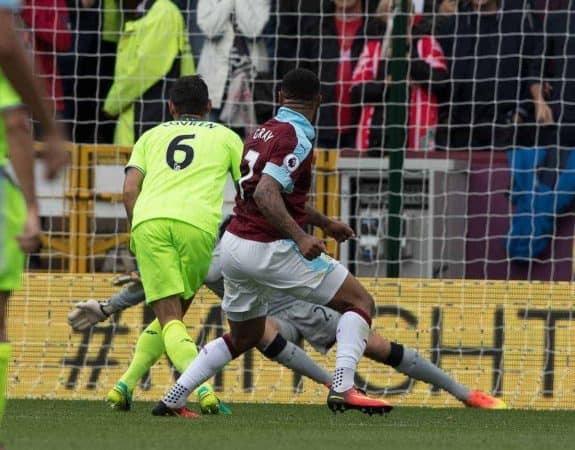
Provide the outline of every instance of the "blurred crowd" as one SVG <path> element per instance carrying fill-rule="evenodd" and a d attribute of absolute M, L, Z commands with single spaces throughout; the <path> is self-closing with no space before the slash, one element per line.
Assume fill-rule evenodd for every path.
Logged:
<path fill-rule="evenodd" d="M 210 119 L 227 124 L 242 134 L 273 115 L 276 80 L 296 65 L 308 67 L 319 74 L 322 84 L 323 104 L 317 118 L 319 148 L 347 148 L 376 154 L 385 151 L 390 110 L 397 107 L 389 98 L 394 77 L 391 61 L 394 39 L 393 27 L 402 11 L 392 0 L 26 0 L 20 15 L 25 38 L 33 52 L 38 72 L 45 78 L 47 89 L 68 129 L 70 140 L 85 143 L 115 143 L 129 146 L 142 132 L 169 117 L 164 100 L 173 80 L 181 75 L 200 73 L 208 83 L 214 109 Z M 575 135 L 571 130 L 575 123 L 575 25 L 573 2 L 562 0 L 414 0 L 406 3 L 408 11 L 407 53 L 406 146 L 409 150 L 491 150 L 551 145 L 570 147 Z"/>

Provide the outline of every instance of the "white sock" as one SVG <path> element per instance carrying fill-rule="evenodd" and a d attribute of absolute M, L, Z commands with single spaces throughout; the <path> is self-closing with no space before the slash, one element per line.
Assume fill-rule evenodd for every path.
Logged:
<path fill-rule="evenodd" d="M 348 311 L 342 315 L 338 323 L 337 332 L 336 368 L 332 387 L 335 392 L 343 392 L 353 387 L 354 383 L 354 378 L 357 365 L 365 349 L 369 335 L 370 327 L 363 317 L 353 311 Z"/>
<path fill-rule="evenodd" d="M 188 396 L 198 387 L 204 382 L 213 376 L 229 362 L 233 359 L 229 349 L 224 339 L 220 337 L 210 342 L 200 350 L 197 356 L 187 368 L 167 394 L 162 400 L 169 408 L 179 408 L 185 406 Z"/>
<path fill-rule="evenodd" d="M 274 360 L 304 376 L 308 377 L 321 384 L 326 385 L 332 383 L 332 377 L 330 373 L 311 359 L 301 348 L 291 342 L 287 341 L 282 351 L 271 359 Z"/>
<path fill-rule="evenodd" d="M 183 407 L 186 405 L 187 399 L 192 391 L 189 390 L 177 382 L 170 389 L 161 401 L 169 407 L 174 409 Z"/>

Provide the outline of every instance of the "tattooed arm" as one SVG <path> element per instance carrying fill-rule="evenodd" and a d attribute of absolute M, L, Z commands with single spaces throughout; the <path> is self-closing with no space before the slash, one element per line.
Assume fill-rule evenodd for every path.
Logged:
<path fill-rule="evenodd" d="M 307 223 L 311 225 L 316 226 L 323 229 L 330 224 L 331 219 L 326 216 L 318 211 L 310 205 L 306 204 L 305 209 L 307 217 Z"/>
<path fill-rule="evenodd" d="M 296 242 L 300 251 L 304 257 L 311 260 L 321 255 L 321 253 L 326 251 L 325 245 L 323 241 L 305 232 L 288 212 L 284 201 L 281 194 L 281 185 L 271 176 L 263 174 L 254 191 L 253 198 L 260 211 L 267 220 L 271 224 L 282 233 L 288 236 Z"/>
<path fill-rule="evenodd" d="M 307 223 L 314 226 L 322 228 L 327 235 L 334 238 L 337 242 L 342 242 L 354 236 L 353 230 L 345 223 L 332 219 L 324 215 L 311 206 L 306 204 Z"/>

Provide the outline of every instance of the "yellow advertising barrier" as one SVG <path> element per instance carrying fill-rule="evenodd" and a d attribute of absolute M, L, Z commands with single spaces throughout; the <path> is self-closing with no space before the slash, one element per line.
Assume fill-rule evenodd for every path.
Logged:
<path fill-rule="evenodd" d="M 515 408 L 575 408 L 575 375 L 573 364 L 575 338 L 574 305 L 574 285 L 566 283 L 363 279 L 364 283 L 376 299 L 378 310 L 373 329 L 387 337 L 415 348 L 468 386 L 494 392 Z M 151 314 L 140 305 L 115 316 L 114 321 L 103 323 L 84 333 L 74 332 L 66 324 L 66 315 L 76 301 L 88 298 L 105 299 L 116 291 L 110 284 L 111 275 L 27 274 L 23 289 L 10 300 L 9 333 L 15 351 L 10 369 L 9 396 L 69 399 L 102 399 L 127 366 L 137 337 Z M 226 401 L 240 402 L 324 403 L 326 395 L 325 388 L 305 379 L 253 352 L 232 363 L 214 380 Z M 413 383 L 387 367 L 363 358 L 358 373 L 372 391 L 385 391 L 389 399 L 399 405 L 440 406 L 455 406 L 460 404 L 448 395 L 420 382 Z M 186 317 L 190 334 L 202 342 L 226 331 L 217 297 L 203 289 Z M 172 383 L 174 374 L 164 357 L 151 371 L 149 376 L 135 394 L 136 399 L 157 400 Z M 323 357 L 305 345 L 312 356 L 331 370 L 334 362 L 334 351 Z"/>

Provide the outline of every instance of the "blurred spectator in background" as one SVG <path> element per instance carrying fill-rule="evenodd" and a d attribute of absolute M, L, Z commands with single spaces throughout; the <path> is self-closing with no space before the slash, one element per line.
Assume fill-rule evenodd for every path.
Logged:
<path fill-rule="evenodd" d="M 519 149 L 509 155 L 510 163 L 514 169 L 511 199 L 515 207 L 512 219 L 507 248 L 510 258 L 528 260 L 540 256 L 548 247 L 555 232 L 557 218 L 570 207 L 575 199 L 575 4 L 569 0 L 542 1 L 534 1 L 534 6 L 537 28 L 538 57 L 543 61 L 540 80 L 530 86 L 535 103 L 535 116 L 540 127 L 537 134 L 537 147 L 530 149 Z"/>
<path fill-rule="evenodd" d="M 448 112 L 446 107 L 449 101 L 449 78 L 448 65 L 441 45 L 437 36 L 441 36 L 445 30 L 450 16 L 456 12 L 458 3 L 454 0 L 440 0 L 425 3 L 424 12 L 412 29 L 410 71 L 410 78 L 411 82 L 408 139 L 408 149 L 418 151 L 430 151 L 435 150 L 435 137 L 438 123 L 447 121 Z M 442 105 L 441 112 L 439 105 Z"/>
<path fill-rule="evenodd" d="M 115 121 L 102 114 L 102 105 L 112 83 L 117 45 L 121 33 L 122 17 L 118 0 L 83 0 L 79 3 L 75 0 L 68 0 L 70 21 L 73 38 L 71 51 L 59 56 L 58 60 L 62 75 L 65 98 L 65 117 L 67 122 L 72 124 L 72 138 L 74 142 L 85 143 L 113 143 Z"/>
<path fill-rule="evenodd" d="M 111 117 L 118 117 L 114 139 L 114 143 L 121 145 L 132 145 L 141 134 L 170 117 L 166 101 L 170 89 L 174 81 L 181 76 L 194 74 L 195 70 L 183 17 L 177 6 L 171 0 L 148 0 L 141 2 L 137 0 L 123 0 L 122 5 L 126 22 L 118 44 L 113 83 L 108 93 L 103 107 L 104 113 Z"/>
<path fill-rule="evenodd" d="M 179 7 L 184 17 L 184 19 L 188 33 L 191 50 L 194 60 L 195 66 L 197 67 L 204 40 L 204 36 L 199 28 L 197 24 L 197 14 L 198 0 L 173 0 L 175 4 Z"/>
<path fill-rule="evenodd" d="M 326 0 L 306 0 L 305 2 L 300 0 L 277 0 L 276 4 L 277 20 L 277 27 L 275 31 L 277 34 L 277 46 L 274 52 L 275 56 L 275 79 L 281 80 L 285 74 L 301 64 L 301 62 L 298 57 L 301 56 L 301 48 L 304 29 L 308 29 L 308 23 L 314 21 L 320 14 L 322 10 L 322 5 Z"/>
<path fill-rule="evenodd" d="M 97 127 L 95 134 L 96 142 L 103 143 L 112 143 L 114 139 L 115 122 L 103 113 L 103 106 L 106 96 L 112 85 L 114 77 L 114 72 L 118 43 L 120 39 L 124 24 L 124 15 L 121 8 L 120 0 L 81 0 L 86 8 L 90 3 L 94 3 L 96 8 L 100 8 L 99 15 L 99 28 L 98 39 L 92 42 L 96 45 L 98 57 L 94 57 L 93 53 L 87 51 L 84 56 L 85 60 L 80 60 L 78 66 L 79 70 L 85 70 L 87 74 L 95 73 L 95 81 L 90 80 L 83 84 L 78 80 L 78 89 L 83 100 L 89 102 L 96 91 L 95 114 Z M 92 108 L 86 117 L 88 121 L 93 117 Z M 86 64 L 87 69 L 80 69 L 82 64 Z M 91 87 L 95 85 L 95 90 L 90 94 Z M 83 108 L 80 104 L 77 111 L 81 112 Z M 90 123 L 85 131 L 90 132 Z"/>
<path fill-rule="evenodd" d="M 49 98 L 54 101 L 56 113 L 63 115 L 65 107 L 63 89 L 57 62 L 57 55 L 71 50 L 72 38 L 69 23 L 68 9 L 65 0 L 25 0 L 21 14 L 22 20 L 27 28 L 27 40 L 33 51 L 36 64 L 35 68 L 37 73 L 45 82 Z"/>
<path fill-rule="evenodd" d="M 352 101 L 351 97 L 352 75 L 366 41 L 369 8 L 365 0 L 333 0 L 333 2 L 324 2 L 324 7 L 321 14 L 312 18 L 303 24 L 299 58 L 302 66 L 307 68 L 318 74 L 322 85 L 322 101 L 317 120 L 318 131 L 317 136 L 317 146 L 325 148 L 354 148 L 356 128 L 352 119 Z"/>
<path fill-rule="evenodd" d="M 500 5 L 496 0 L 473 0 L 462 9 L 462 13 L 454 15 L 440 41 L 447 59 L 452 87 L 450 99 L 449 127 L 438 129 L 437 142 L 444 148 L 463 150 L 474 149 L 507 149 L 514 145 L 527 143 L 531 137 L 529 126 L 516 126 L 522 123 L 531 121 L 529 112 L 533 104 L 529 88 L 539 76 L 540 61 L 535 58 L 536 46 L 532 18 L 521 0 L 502 0 Z"/>
<path fill-rule="evenodd" d="M 203 76 L 208 86 L 213 108 L 211 119 L 220 121 L 242 134 L 243 129 L 257 126 L 253 97 L 254 98 L 253 86 L 258 74 L 270 73 L 270 60 L 262 33 L 270 18 L 271 7 L 270 0 L 199 0 L 197 14 L 198 26 L 205 35 L 205 39 L 198 67 L 198 73 Z"/>
<path fill-rule="evenodd" d="M 545 145 L 551 145 L 558 144 L 566 149 L 575 147 L 575 4 L 568 0 L 562 0 L 548 1 L 536 0 L 535 4 L 538 29 L 537 34 L 538 51 L 535 58 L 543 60 L 543 69 L 537 72 L 544 77 L 531 85 L 531 92 L 535 101 L 535 113 L 537 122 L 545 126 L 547 133 Z"/>
<path fill-rule="evenodd" d="M 278 28 L 280 20 L 278 13 L 280 0 L 270 0 L 270 19 L 267 23 L 262 32 L 262 38 L 266 47 L 266 52 L 269 58 L 268 71 L 257 74 L 254 81 L 253 88 L 253 96 L 256 120 L 259 125 L 274 117 L 276 112 L 276 107 L 278 103 L 277 92 L 279 88 L 280 80 L 276 78 L 278 62 Z M 317 0 L 311 0 L 311 4 Z"/>
<path fill-rule="evenodd" d="M 391 33 L 393 25 L 393 16 L 391 12 L 393 5 L 393 0 L 381 0 L 378 5 L 375 14 L 369 21 L 367 25 L 367 40 L 352 73 L 351 102 L 354 106 L 352 120 L 357 126 L 353 148 L 360 151 L 371 149 L 371 153 L 379 153 L 384 149 L 385 117 L 385 108 L 387 92 L 386 85 L 388 64 L 391 53 Z"/>
<path fill-rule="evenodd" d="M 89 70 L 89 62 L 91 58 L 95 59 L 99 57 L 97 45 L 95 43 L 99 38 L 99 11 L 94 5 L 96 0 L 83 0 L 79 3 L 74 0 L 67 0 L 69 11 L 69 20 L 72 36 L 71 51 L 58 55 L 58 63 L 62 80 L 62 85 L 64 96 L 64 109 L 63 118 L 70 131 L 71 139 L 75 142 L 95 142 L 94 135 L 97 117 L 97 103 L 94 96 L 97 92 L 96 85 L 97 76 L 96 69 Z M 85 93 L 83 88 L 87 83 L 91 84 L 89 91 Z M 83 131 L 88 128 L 87 134 Z"/>

